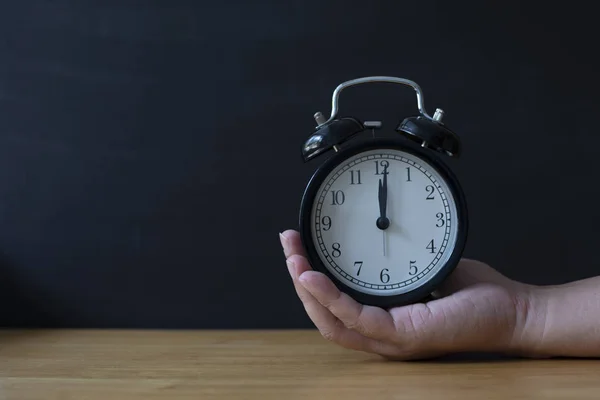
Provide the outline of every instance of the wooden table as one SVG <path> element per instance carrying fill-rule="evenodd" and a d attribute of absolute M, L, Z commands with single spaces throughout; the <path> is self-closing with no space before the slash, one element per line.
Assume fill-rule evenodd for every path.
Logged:
<path fill-rule="evenodd" d="M 280 400 L 307 399 L 352 399 L 371 400 L 394 399 L 478 399 L 600 399 L 600 360 L 547 360 L 541 361 L 498 359 L 489 361 L 449 359 L 423 362 L 389 362 L 372 355 L 348 351 L 326 342 L 316 331 L 281 331 L 277 332 L 243 331 L 59 331 L 0 331 L 0 400 L 60 399 L 95 400 L 140 399 L 276 399 Z"/>

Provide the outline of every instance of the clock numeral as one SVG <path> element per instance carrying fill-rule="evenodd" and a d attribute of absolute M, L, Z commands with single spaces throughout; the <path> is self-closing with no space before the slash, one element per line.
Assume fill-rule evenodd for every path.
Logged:
<path fill-rule="evenodd" d="M 331 191 L 332 202 L 331 205 L 340 205 L 344 203 L 345 201 L 345 195 L 343 191 L 339 190 L 338 191 L 332 190 L 334 191 Z"/>
<path fill-rule="evenodd" d="M 443 218 L 444 214 L 440 212 L 439 211 L 436 215 L 438 222 L 436 223 L 436 227 L 443 227 L 445 224 L 445 222 Z"/>
<path fill-rule="evenodd" d="M 336 258 L 340 257 L 341 255 L 341 246 L 338 242 L 332 244 L 332 256 Z"/>
<path fill-rule="evenodd" d="M 386 268 L 387 269 L 383 269 L 380 273 L 380 279 L 382 283 L 388 283 L 390 279 L 389 273 L 388 275 L 389 270 Z"/>
<path fill-rule="evenodd" d="M 328 216 L 324 216 L 321 221 L 321 223 L 323 226 L 323 230 L 326 231 L 330 230 L 331 226 L 331 218 Z"/>
<path fill-rule="evenodd" d="M 428 200 L 433 200 L 434 198 L 433 194 L 435 189 L 434 186 L 430 185 L 429 184 L 426 188 L 426 189 L 428 192 L 428 196 L 425 198 Z"/>
<path fill-rule="evenodd" d="M 351 175 L 351 185 L 360 184 L 362 184 L 361 179 L 361 171 L 359 170 L 352 170 L 350 171 Z"/>
<path fill-rule="evenodd" d="M 386 174 L 388 173 L 389 161 L 385 160 L 376 160 L 375 162 L 376 166 L 376 170 L 375 175 L 379 175 Z M 380 165 L 381 167 L 381 172 L 380 169 Z"/>
<path fill-rule="evenodd" d="M 409 271 L 409 275 L 411 275 L 412 276 L 417 274 L 418 270 L 417 266 L 415 265 L 416 261 L 410 261 Z"/>
<path fill-rule="evenodd" d="M 358 266 L 357 276 L 361 275 L 360 274 L 360 273 L 363 263 L 362 261 L 355 261 L 354 263 L 354 267 L 357 267 Z"/>
<path fill-rule="evenodd" d="M 407 182 L 411 182 L 411 171 L 410 167 L 406 167 L 407 173 Z"/>
<path fill-rule="evenodd" d="M 432 239 L 429 243 L 427 247 L 426 248 L 432 253 L 434 253 L 437 248 L 437 247 L 434 246 L 434 239 Z"/>

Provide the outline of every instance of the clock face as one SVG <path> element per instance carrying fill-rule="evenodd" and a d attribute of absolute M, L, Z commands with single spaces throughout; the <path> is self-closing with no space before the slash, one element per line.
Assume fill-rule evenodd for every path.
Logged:
<path fill-rule="evenodd" d="M 409 292 L 423 285 L 433 278 L 448 261 L 456 245 L 459 230 L 456 200 L 445 179 L 431 164 L 409 152 L 386 148 L 366 151 L 351 156 L 339 164 L 325 177 L 316 193 L 311 212 L 310 232 L 317 255 L 329 272 L 346 285 L 355 290 L 367 294 L 381 296 L 393 296 Z"/>

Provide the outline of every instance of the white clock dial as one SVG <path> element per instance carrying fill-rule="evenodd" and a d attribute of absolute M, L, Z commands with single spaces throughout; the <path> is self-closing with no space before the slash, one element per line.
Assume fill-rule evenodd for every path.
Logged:
<path fill-rule="evenodd" d="M 341 281 L 351 288 L 364 293 L 385 296 L 397 295 L 411 291 L 433 278 L 450 258 L 457 240 L 458 221 L 457 206 L 447 182 L 429 163 L 411 153 L 390 149 L 381 149 L 362 152 L 345 160 L 326 176 L 317 192 L 311 215 L 311 233 L 318 255 L 326 268 Z M 390 226 L 383 231 L 375 223 L 380 216 L 379 186 L 387 169 L 387 216 Z"/>

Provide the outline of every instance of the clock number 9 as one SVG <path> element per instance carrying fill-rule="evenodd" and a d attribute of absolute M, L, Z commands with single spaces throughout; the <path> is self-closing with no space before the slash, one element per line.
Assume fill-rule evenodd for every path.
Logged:
<path fill-rule="evenodd" d="M 324 231 L 327 231 L 331 229 L 331 218 L 328 216 L 324 216 L 321 221 L 322 226 Z"/>

